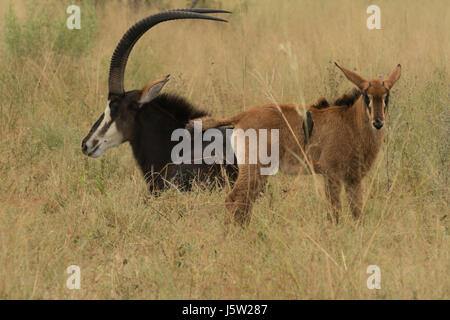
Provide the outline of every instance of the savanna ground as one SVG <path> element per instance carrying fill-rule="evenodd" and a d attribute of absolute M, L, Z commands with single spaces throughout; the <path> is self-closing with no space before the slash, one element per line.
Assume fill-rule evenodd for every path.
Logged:
<path fill-rule="evenodd" d="M 259 104 L 275 101 L 309 103 L 322 96 L 332 98 L 352 88 L 333 65 L 334 60 L 370 79 L 388 73 L 401 62 L 402 76 L 392 92 L 387 140 L 373 171 L 365 181 L 364 221 L 360 226 L 352 219 L 345 201 L 341 223 L 336 226 L 327 223 L 321 183 L 315 185 L 311 176 L 290 177 L 281 175 L 270 178 L 264 196 L 257 201 L 249 229 L 235 230 L 224 239 L 224 197 L 229 189 L 180 193 L 174 188 L 157 198 L 150 196 L 127 143 L 110 151 L 100 159 L 89 159 L 81 153 L 80 142 L 105 107 L 109 59 L 123 32 L 139 19 L 161 10 L 188 6 L 188 1 L 147 1 L 148 5 L 136 6 L 117 1 L 75 2 L 81 6 L 81 30 L 66 29 L 66 8 L 73 1 L 0 1 L 0 131 L 0 299 L 92 299 L 96 298 L 203 299 L 235 298 L 240 299 L 446 299 L 450 298 L 450 271 L 449 162 L 449 127 L 450 7 L 447 1 L 206 1 L 207 6 L 233 10 L 228 24 L 205 21 L 176 21 L 159 25 L 142 38 L 131 55 L 126 74 L 126 89 L 135 89 L 170 72 L 172 78 L 164 90 L 184 95 L 201 107 L 221 116 L 233 114 Z M 382 30 L 368 30 L 366 8 L 372 3 L 381 7 Z M 66 289 L 66 267 L 77 264 L 81 269 L 81 290 Z M 381 290 L 368 290 L 366 267 L 375 264 L 381 269 Z"/>

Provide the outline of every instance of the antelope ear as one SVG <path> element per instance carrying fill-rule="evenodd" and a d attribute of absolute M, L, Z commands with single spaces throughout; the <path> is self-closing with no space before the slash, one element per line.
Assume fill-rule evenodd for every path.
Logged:
<path fill-rule="evenodd" d="M 145 87 L 141 90 L 141 96 L 139 102 L 140 104 L 144 104 L 149 102 L 153 100 L 154 98 L 158 96 L 161 90 L 168 80 L 170 75 L 167 75 L 166 77 L 156 80 L 150 83 Z"/>
<path fill-rule="evenodd" d="M 340 66 L 335 62 L 335 65 L 343 72 L 347 79 L 357 86 L 360 90 L 364 90 L 368 88 L 369 84 L 369 82 L 354 72 L 351 71 Z"/>
<path fill-rule="evenodd" d="M 391 89 L 396 82 L 397 81 L 399 80 L 401 73 L 401 66 L 399 63 L 397 66 L 391 73 L 384 81 L 384 85 L 387 89 Z"/>

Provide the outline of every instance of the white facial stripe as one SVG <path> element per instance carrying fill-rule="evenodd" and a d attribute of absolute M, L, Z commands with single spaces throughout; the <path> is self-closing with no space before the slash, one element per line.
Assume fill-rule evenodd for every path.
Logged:
<path fill-rule="evenodd" d="M 107 105 L 104 112 L 102 121 L 97 128 L 95 132 L 91 135 L 90 139 L 86 142 L 86 145 L 89 147 L 95 147 L 93 146 L 92 145 L 93 141 L 100 140 L 103 138 L 99 136 L 99 134 L 107 123 L 111 121 L 110 110 L 110 105 L 109 107 L 110 102 L 108 99 Z"/>
<path fill-rule="evenodd" d="M 110 148 L 119 145 L 123 140 L 123 136 L 118 130 L 115 122 L 113 122 L 108 129 L 102 138 L 104 143 L 107 143 L 109 149 Z"/>
<path fill-rule="evenodd" d="M 369 118 L 370 120 L 371 118 L 371 110 L 373 110 L 373 97 L 371 97 L 368 93 L 367 96 L 369 99 L 369 105 L 368 103 L 369 108 L 365 108 L 367 115 Z"/>
<path fill-rule="evenodd" d="M 111 121 L 110 108 L 110 100 L 108 100 L 107 105 L 104 112 L 104 118 L 102 124 L 102 126 L 110 121 Z"/>
<path fill-rule="evenodd" d="M 105 126 L 112 121 L 111 117 L 110 104 L 109 99 L 104 112 L 102 121 L 86 143 L 88 150 L 92 149 L 96 151 L 88 156 L 95 157 L 93 158 L 99 157 L 105 153 L 109 149 L 116 146 L 120 145 L 123 141 L 123 135 L 118 129 L 115 121 L 111 123 L 106 131 L 103 135 L 100 135 Z M 94 141 L 97 145 L 93 146 Z"/>

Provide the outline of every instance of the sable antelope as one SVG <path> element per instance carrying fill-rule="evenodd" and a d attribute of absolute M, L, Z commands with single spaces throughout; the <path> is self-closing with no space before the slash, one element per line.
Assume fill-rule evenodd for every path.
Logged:
<path fill-rule="evenodd" d="M 183 190 L 189 190 L 195 178 L 200 182 L 210 182 L 217 177 L 219 183 L 224 183 L 226 173 L 232 182 L 237 174 L 237 169 L 234 165 L 224 164 L 223 169 L 221 164 L 208 165 L 204 164 L 185 164 L 173 165 L 171 159 L 171 151 L 176 142 L 171 142 L 171 133 L 178 128 L 183 128 L 190 119 L 207 115 L 207 113 L 196 108 L 183 98 L 172 94 L 160 94 L 161 90 L 170 77 L 168 76 L 152 82 L 140 90 L 124 91 L 124 73 L 129 55 L 134 45 L 144 33 L 157 24 L 168 20 L 185 19 L 201 19 L 225 22 L 227 21 L 204 13 L 231 13 L 223 10 L 205 9 L 178 9 L 163 12 L 150 16 L 136 23 L 125 33 L 115 49 L 110 65 L 109 76 L 109 92 L 107 105 L 105 111 L 95 123 L 89 133 L 82 141 L 82 152 L 92 158 L 100 157 L 109 149 L 129 141 L 135 158 L 142 171 L 152 193 L 158 191 L 169 185 L 174 184 Z"/>
<path fill-rule="evenodd" d="M 350 94 L 345 94 L 331 104 L 323 97 L 316 103 L 306 107 L 306 116 L 302 116 L 295 104 L 270 104 L 256 107 L 233 117 L 222 119 L 203 117 L 203 129 L 231 125 L 236 129 L 279 129 L 279 170 L 289 174 L 297 174 L 307 171 L 302 163 L 313 172 L 324 175 L 326 195 L 331 205 L 333 216 L 328 216 L 338 222 L 338 213 L 341 207 L 340 192 L 343 183 L 348 196 L 353 216 L 357 219 L 361 214 L 362 198 L 361 182 L 373 164 L 384 140 L 385 132 L 384 122 L 388 111 L 389 92 L 400 76 L 401 70 L 400 63 L 385 80 L 376 79 L 367 81 L 354 72 L 341 67 L 336 63 L 347 79 L 357 86 Z M 252 204 L 260 192 L 267 178 L 259 173 L 262 163 L 248 164 L 248 143 L 243 147 L 233 147 L 238 159 L 246 159 L 239 164 L 239 175 L 232 190 L 226 197 L 226 214 L 225 223 L 229 224 L 233 218 L 236 223 L 247 225 L 250 221 L 251 216 L 250 212 Z M 267 138 L 267 144 L 270 145 L 271 139 Z"/>

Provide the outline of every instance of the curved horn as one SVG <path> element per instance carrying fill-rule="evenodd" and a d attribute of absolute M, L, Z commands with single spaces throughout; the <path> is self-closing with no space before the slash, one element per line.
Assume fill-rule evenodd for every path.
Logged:
<path fill-rule="evenodd" d="M 212 16 L 204 15 L 200 14 L 202 13 L 227 12 L 223 10 L 197 9 L 180 9 L 178 10 L 171 10 L 152 15 L 139 21 L 126 32 L 116 47 L 111 60 L 109 74 L 109 94 L 115 94 L 119 95 L 124 93 L 124 73 L 129 55 L 134 45 L 144 33 L 157 24 L 166 21 L 180 19 L 201 19 L 227 22 L 226 20 Z"/>
<path fill-rule="evenodd" d="M 232 12 L 225 10 L 218 9 L 200 8 L 191 8 L 187 9 L 174 9 L 170 11 L 182 11 L 187 12 L 204 13 L 232 13 Z"/>

